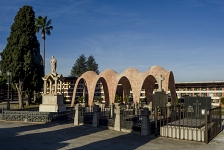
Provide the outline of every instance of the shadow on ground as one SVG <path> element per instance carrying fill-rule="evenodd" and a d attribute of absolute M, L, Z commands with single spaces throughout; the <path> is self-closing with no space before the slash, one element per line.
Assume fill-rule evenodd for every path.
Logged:
<path fill-rule="evenodd" d="M 70 122 L 63 124 L 52 123 L 44 124 L 36 124 L 16 122 L 8 122 L 0 121 L 0 134 L 1 132 L 0 141 L 1 141 L 0 148 L 2 150 L 7 149 L 18 149 L 16 150 L 23 149 L 46 149 L 50 150 L 61 149 L 135 149 L 148 142 L 152 139 L 152 136 L 142 136 L 138 134 L 118 132 L 101 128 L 95 128 L 87 126 L 74 126 L 72 122 Z"/>

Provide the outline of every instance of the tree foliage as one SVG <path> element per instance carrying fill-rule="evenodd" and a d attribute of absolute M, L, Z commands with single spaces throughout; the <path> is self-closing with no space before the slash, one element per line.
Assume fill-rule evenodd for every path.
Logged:
<path fill-rule="evenodd" d="M 95 60 L 95 58 L 91 55 L 90 55 L 87 60 L 86 65 L 87 70 L 89 71 L 93 71 L 97 73 L 98 74 L 99 74 L 98 65 Z"/>
<path fill-rule="evenodd" d="M 84 54 L 83 54 L 81 55 L 80 55 L 78 59 L 77 58 L 76 62 L 72 68 L 71 73 L 70 75 L 73 76 L 81 76 L 84 72 L 89 71 L 93 71 L 97 73 L 98 75 L 99 71 L 98 69 L 98 65 L 95 60 L 95 59 L 92 55 L 88 57 L 87 61 L 86 58 Z"/>
<path fill-rule="evenodd" d="M 1 54 L 1 70 L 4 77 L 6 77 L 6 70 L 10 70 L 12 73 L 10 77 L 10 82 L 13 88 L 16 88 L 18 93 L 19 108 L 23 108 L 23 101 L 22 97 L 23 91 L 30 90 L 39 90 L 40 86 L 41 76 L 43 76 L 43 65 L 41 64 L 42 60 L 41 55 L 40 57 L 39 43 L 35 34 L 35 14 L 31 6 L 23 6 L 18 12 L 15 17 L 14 22 L 11 27 L 11 31 L 9 36 L 7 39 L 7 44 L 5 48 Z"/>

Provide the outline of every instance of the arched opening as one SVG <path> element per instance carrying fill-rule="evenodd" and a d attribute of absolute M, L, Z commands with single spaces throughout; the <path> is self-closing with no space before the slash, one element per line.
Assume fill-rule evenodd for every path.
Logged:
<path fill-rule="evenodd" d="M 172 104 L 177 104 L 178 102 L 178 100 L 176 94 L 175 84 L 174 77 L 172 71 L 171 71 L 169 75 L 168 86 L 168 87 L 170 91 L 171 96 L 171 100 Z"/>
<path fill-rule="evenodd" d="M 156 79 L 151 75 L 148 75 L 143 82 L 143 84 L 142 88 L 144 89 L 145 93 L 145 103 L 148 104 L 151 102 L 152 102 L 153 96 L 153 92 L 157 87 L 158 86 L 154 83 L 156 83 Z"/>
<path fill-rule="evenodd" d="M 98 102 L 104 104 L 106 105 L 104 106 L 108 106 L 109 104 L 109 97 L 108 86 L 106 80 L 102 77 L 100 77 L 96 83 L 94 95 L 94 102 Z"/>
<path fill-rule="evenodd" d="M 133 97 L 130 91 L 132 90 L 130 82 L 127 77 L 123 76 L 123 78 L 122 76 L 118 82 L 115 95 L 115 99 L 114 102 L 117 103 L 126 103 L 124 104 L 129 103 L 134 101 L 130 101 L 133 100 Z"/>
<path fill-rule="evenodd" d="M 75 104 L 79 103 L 86 106 L 87 104 L 88 106 L 88 90 L 87 85 L 85 79 L 84 80 L 83 78 L 79 80 L 78 83 L 76 90 L 75 99 Z"/>

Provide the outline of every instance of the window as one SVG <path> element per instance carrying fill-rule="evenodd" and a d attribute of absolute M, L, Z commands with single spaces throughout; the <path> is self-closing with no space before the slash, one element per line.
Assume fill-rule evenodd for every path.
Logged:
<path fill-rule="evenodd" d="M 199 97 L 199 93 L 195 93 L 194 95 L 195 97 Z"/>
<path fill-rule="evenodd" d="M 188 92 L 189 91 L 193 90 L 191 88 L 187 88 Z"/>
<path fill-rule="evenodd" d="M 203 97 L 206 97 L 207 95 L 207 93 L 201 93 L 202 98 Z"/>
<path fill-rule="evenodd" d="M 217 90 L 222 90 L 222 87 L 221 86 L 217 86 L 216 89 Z"/>

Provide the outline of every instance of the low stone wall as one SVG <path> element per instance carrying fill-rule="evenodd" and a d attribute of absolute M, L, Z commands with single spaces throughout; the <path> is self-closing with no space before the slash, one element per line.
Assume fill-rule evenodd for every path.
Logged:
<path fill-rule="evenodd" d="M 39 112 L 39 109 L 37 108 L 22 109 L 14 110 L 2 110 L 2 120 L 8 121 L 33 122 L 63 122 L 71 120 L 75 119 L 74 118 L 75 111 L 74 108 L 68 107 L 67 106 L 66 111 L 60 112 Z"/>

